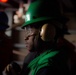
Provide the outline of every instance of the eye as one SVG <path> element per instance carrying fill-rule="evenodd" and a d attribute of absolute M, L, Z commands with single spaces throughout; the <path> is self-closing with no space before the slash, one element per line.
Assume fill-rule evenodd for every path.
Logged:
<path fill-rule="evenodd" d="M 25 27 L 24 29 L 26 37 L 27 36 L 33 35 L 34 33 L 34 29 L 28 26 L 29 27 Z"/>

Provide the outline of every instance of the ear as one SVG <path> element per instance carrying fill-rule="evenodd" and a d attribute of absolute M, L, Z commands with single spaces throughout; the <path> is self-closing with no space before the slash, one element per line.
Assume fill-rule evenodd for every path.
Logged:
<path fill-rule="evenodd" d="M 50 24 L 46 23 L 48 24 L 44 24 L 41 29 L 40 35 L 42 40 L 45 41 L 50 41 L 54 39 L 56 32 L 56 30 L 54 26 Z"/>

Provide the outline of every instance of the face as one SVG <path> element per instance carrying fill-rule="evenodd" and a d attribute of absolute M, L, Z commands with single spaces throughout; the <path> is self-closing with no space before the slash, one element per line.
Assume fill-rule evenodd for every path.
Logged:
<path fill-rule="evenodd" d="M 45 27 L 47 28 L 43 28 L 44 25 L 43 25 L 39 27 L 39 25 L 32 25 L 30 26 L 31 25 L 24 27 L 25 35 L 25 41 L 26 49 L 32 52 L 33 51 L 38 51 L 38 52 L 42 50 L 43 52 L 46 47 L 47 45 L 47 47 L 51 47 L 54 42 L 55 33 L 55 29 L 54 26 L 48 25 Z M 44 30 L 42 34 L 42 28 Z M 46 39 L 51 39 L 49 40 Z M 41 36 L 40 34 L 41 32 Z M 38 27 L 37 28 L 37 26 L 38 26 Z M 45 36 L 46 36 L 46 37 L 45 38 Z"/>
<path fill-rule="evenodd" d="M 24 28 L 25 34 L 25 41 L 26 49 L 30 51 L 30 52 L 35 51 L 35 50 L 37 47 L 38 43 L 38 39 L 39 29 L 33 28 L 35 27 L 28 26 Z"/>

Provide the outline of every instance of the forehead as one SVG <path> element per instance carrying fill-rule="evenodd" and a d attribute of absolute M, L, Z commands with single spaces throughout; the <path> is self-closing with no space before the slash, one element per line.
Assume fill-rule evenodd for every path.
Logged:
<path fill-rule="evenodd" d="M 36 26 L 38 25 L 29 25 L 23 28 L 25 29 L 23 30 L 28 31 L 34 31 L 40 29 Z"/>
<path fill-rule="evenodd" d="M 54 25 L 55 26 L 59 24 L 59 22 L 55 21 L 52 21 L 48 22 L 50 21 L 47 21 L 43 22 L 39 22 L 31 24 L 28 25 L 24 27 L 25 29 L 25 27 L 28 28 L 28 27 L 32 28 L 36 28 L 36 29 L 41 27 L 45 24 L 47 23 L 51 25 Z M 60 26 L 61 25 L 59 25 L 59 26 Z"/>
<path fill-rule="evenodd" d="M 32 28 L 39 29 L 42 25 L 43 24 L 36 23 L 34 24 L 28 25 L 24 27 L 24 29 L 27 28 Z"/>

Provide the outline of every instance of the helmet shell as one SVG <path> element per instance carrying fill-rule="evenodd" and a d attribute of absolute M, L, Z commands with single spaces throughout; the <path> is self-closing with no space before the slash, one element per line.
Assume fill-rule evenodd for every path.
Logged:
<path fill-rule="evenodd" d="M 0 30 L 5 30 L 9 27 L 8 22 L 8 17 L 5 12 L 0 12 Z"/>
<path fill-rule="evenodd" d="M 29 7 L 25 15 L 25 22 L 22 26 L 22 28 L 30 24 L 37 23 L 38 22 L 45 21 L 43 22 L 50 20 L 56 20 L 57 22 L 57 20 L 63 23 L 67 21 L 67 20 L 68 19 L 63 16 L 62 15 L 60 9 L 59 3 L 55 0 L 50 0 L 52 1 L 48 0 L 37 0 L 33 2 L 32 2 Z"/>

